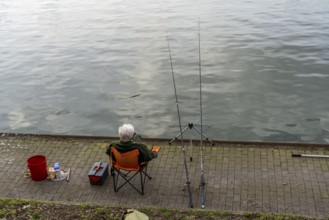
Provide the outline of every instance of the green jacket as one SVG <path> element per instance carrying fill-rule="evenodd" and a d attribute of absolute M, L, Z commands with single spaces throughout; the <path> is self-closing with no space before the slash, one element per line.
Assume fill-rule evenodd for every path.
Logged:
<path fill-rule="evenodd" d="M 121 141 L 115 141 L 117 142 L 113 142 L 107 147 L 106 154 L 111 155 L 111 147 L 113 147 L 114 146 L 118 151 L 122 153 L 130 151 L 135 149 L 139 149 L 140 153 L 139 158 L 139 163 L 146 162 L 150 161 L 151 160 L 156 157 L 157 157 L 157 153 L 153 152 L 145 145 L 141 143 L 137 143 L 132 141 L 125 142 Z"/>

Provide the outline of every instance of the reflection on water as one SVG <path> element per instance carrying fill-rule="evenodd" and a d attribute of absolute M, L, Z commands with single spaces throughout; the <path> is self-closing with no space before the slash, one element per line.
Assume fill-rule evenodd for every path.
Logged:
<path fill-rule="evenodd" d="M 46 133 L 90 135 L 116 135 L 118 126 L 125 122 L 133 123 L 140 134 L 150 137 L 174 137 L 179 130 L 166 38 L 170 38 L 180 108 L 183 124 L 200 124 L 199 107 L 198 43 L 197 18 L 201 20 L 201 37 L 203 108 L 204 133 L 211 139 L 284 141 L 329 143 L 329 102 L 327 86 L 329 82 L 329 31 L 329 4 L 326 0 L 315 1 L 262 1 L 256 0 L 235 2 L 210 0 L 206 1 L 118 1 L 114 0 L 101 2 L 49 0 L 0 1 L 0 108 L 0 132 Z M 191 130 L 192 138 L 200 137 Z"/>

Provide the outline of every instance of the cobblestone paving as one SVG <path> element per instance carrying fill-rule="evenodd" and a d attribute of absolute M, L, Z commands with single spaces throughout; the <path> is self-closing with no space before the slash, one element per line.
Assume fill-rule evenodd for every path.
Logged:
<path fill-rule="evenodd" d="M 188 208 L 189 198 L 185 185 L 186 179 L 182 150 L 178 142 L 170 145 L 165 142 L 146 142 L 149 146 L 156 145 L 162 145 L 159 157 L 150 162 L 148 172 L 154 179 L 146 181 L 145 195 L 140 195 L 129 186 L 126 186 L 118 192 L 113 192 L 113 181 L 110 175 L 102 186 L 96 186 L 90 185 L 87 175 L 94 162 L 100 161 L 109 162 L 105 150 L 110 140 L 89 138 L 77 138 L 30 136 L 9 136 L 1 135 L 0 140 L 0 198 L 19 198 L 68 202 L 73 203 L 90 203 L 132 207 L 145 206 L 154 206 L 174 208 Z M 204 152 L 204 166 L 206 186 L 205 199 L 205 209 L 236 211 L 266 212 L 301 215 L 315 217 L 329 217 L 329 159 L 321 158 L 291 157 L 291 153 L 329 155 L 329 148 L 324 146 L 318 147 L 246 145 L 232 144 L 222 144 L 214 146 L 206 145 Z M 47 165 L 52 166 L 54 162 L 59 162 L 62 168 L 72 168 L 70 182 L 63 181 L 57 182 L 47 180 L 38 182 L 23 177 L 22 173 L 26 169 L 28 157 L 39 154 L 45 155 L 47 159 Z M 201 208 L 201 195 L 199 187 L 201 175 L 200 170 L 200 158 L 199 145 L 192 147 L 186 146 L 186 151 L 192 190 L 194 207 Z"/>

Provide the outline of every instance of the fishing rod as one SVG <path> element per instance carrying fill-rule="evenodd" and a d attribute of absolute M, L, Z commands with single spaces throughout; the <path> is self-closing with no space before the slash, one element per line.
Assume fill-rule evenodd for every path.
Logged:
<path fill-rule="evenodd" d="M 177 94 L 175 80 L 174 72 L 173 67 L 171 52 L 170 47 L 168 36 L 167 35 L 168 49 L 170 59 L 171 69 L 173 81 L 175 95 L 176 101 L 177 112 L 178 114 L 179 124 L 181 136 L 182 151 L 183 153 L 184 163 L 186 175 L 186 184 L 188 189 L 189 197 L 189 205 L 192 209 L 193 207 L 193 205 L 191 188 L 190 184 L 188 166 L 187 168 L 186 154 L 183 137 L 182 126 L 181 122 L 180 113 L 179 107 Z"/>
<path fill-rule="evenodd" d="M 199 70 L 200 88 L 200 153 L 201 157 L 200 161 L 201 167 L 201 180 L 200 184 L 201 188 L 201 196 L 202 194 L 201 201 L 201 208 L 204 208 L 205 206 L 205 187 L 204 172 L 203 155 L 204 157 L 203 146 L 203 123 L 202 100 L 202 87 L 201 68 L 201 53 L 200 26 L 200 21 L 199 19 L 198 26 L 198 31 L 199 49 Z"/>
<path fill-rule="evenodd" d="M 292 154 L 292 157 L 307 157 L 322 158 L 329 158 L 329 155 L 319 155 L 305 154 Z"/>

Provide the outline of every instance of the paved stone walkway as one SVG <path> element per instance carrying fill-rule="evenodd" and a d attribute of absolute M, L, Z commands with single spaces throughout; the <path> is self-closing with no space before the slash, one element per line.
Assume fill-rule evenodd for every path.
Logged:
<path fill-rule="evenodd" d="M 31 136 L 12 136 L 0 135 L 0 198 L 19 198 L 58 201 L 74 203 L 91 203 L 115 206 L 121 205 L 134 207 L 143 206 L 154 206 L 176 208 L 188 208 L 189 197 L 184 185 L 186 181 L 182 152 L 179 141 L 169 145 L 165 142 L 152 141 L 146 142 L 149 146 L 156 145 L 162 145 L 159 157 L 150 163 L 148 173 L 154 178 L 146 183 L 145 195 L 142 196 L 128 186 L 115 193 L 113 189 L 113 181 L 110 174 L 103 186 L 90 186 L 87 175 L 92 165 L 97 161 L 109 162 L 104 152 L 109 141 L 108 139 Z M 314 146 L 310 147 L 300 146 L 251 145 L 235 144 L 217 144 L 214 146 L 206 145 L 204 153 L 206 190 L 205 197 L 205 209 L 236 211 L 266 212 L 301 215 L 321 218 L 329 217 L 329 159 L 321 158 L 301 158 L 291 157 L 291 153 L 298 153 L 324 155 L 329 155 L 329 146 Z M 26 168 L 28 157 L 38 154 L 46 155 L 48 166 L 52 166 L 54 162 L 60 162 L 61 168 L 72 168 L 70 182 L 63 181 L 57 182 L 47 180 L 39 182 L 24 178 L 22 173 Z M 192 189 L 194 207 L 201 208 L 201 194 L 199 189 L 200 177 L 200 155 L 198 143 L 191 149 L 187 146 L 188 163 Z M 191 155 L 193 160 L 189 160 Z"/>

